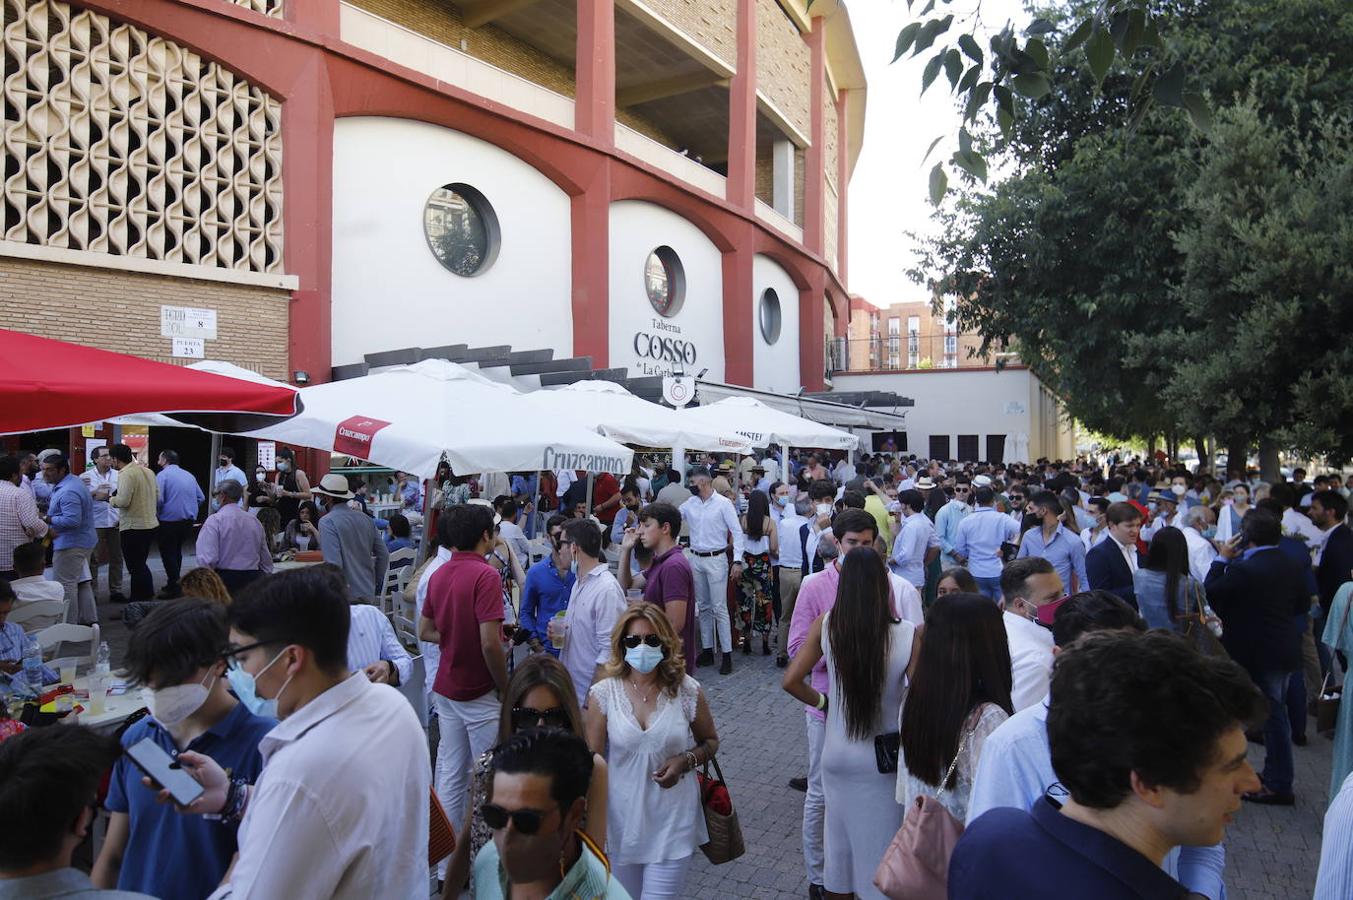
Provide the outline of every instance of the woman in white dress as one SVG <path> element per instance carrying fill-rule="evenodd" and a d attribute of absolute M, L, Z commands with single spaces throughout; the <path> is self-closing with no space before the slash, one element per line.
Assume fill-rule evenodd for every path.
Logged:
<path fill-rule="evenodd" d="M 660 607 L 642 602 L 629 606 L 617 621 L 611 637 L 611 656 L 603 677 L 591 687 L 585 719 L 586 736 L 592 751 L 605 754 L 609 773 L 607 848 L 614 874 L 635 900 L 665 900 L 684 896 L 684 886 L 693 852 L 708 840 L 695 769 L 715 756 L 719 742 L 711 714 L 699 684 L 686 674 L 680 641 Z"/>
<path fill-rule="evenodd" d="M 952 764 L 955 768 L 938 800 L 960 823 L 964 822 L 980 753 L 988 735 L 1012 714 L 1012 678 L 1007 636 L 1000 608 L 978 593 L 957 593 L 938 598 L 925 615 L 925 635 L 900 717 L 900 756 L 895 795 L 904 813 L 920 794 L 935 799 L 941 782 Z"/>
<path fill-rule="evenodd" d="M 826 710 L 826 728 L 822 756 L 822 776 L 826 805 L 824 887 L 828 895 L 854 895 L 862 900 L 884 900 L 873 884 L 873 876 L 887 847 L 902 822 L 903 811 L 893 797 L 894 771 L 880 771 L 875 738 L 896 739 L 895 727 L 910 663 L 916 658 L 919 636 L 913 624 L 892 616 L 887 571 L 880 556 L 870 547 L 849 551 L 842 565 L 836 599 L 832 609 L 814 621 L 808 638 L 788 666 L 782 687 L 802 703 Z M 815 664 L 825 658 L 831 689 L 830 697 L 819 693 L 806 682 Z"/>

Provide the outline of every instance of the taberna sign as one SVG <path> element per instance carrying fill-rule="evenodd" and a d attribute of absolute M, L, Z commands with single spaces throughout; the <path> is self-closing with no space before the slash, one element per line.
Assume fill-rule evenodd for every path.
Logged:
<path fill-rule="evenodd" d="M 632 340 L 632 348 L 636 357 L 636 367 L 644 375 L 672 374 L 674 369 L 690 367 L 696 363 L 698 356 L 696 344 L 682 337 L 682 328 L 655 317 L 651 322 L 652 331 L 640 331 L 635 333 Z"/>

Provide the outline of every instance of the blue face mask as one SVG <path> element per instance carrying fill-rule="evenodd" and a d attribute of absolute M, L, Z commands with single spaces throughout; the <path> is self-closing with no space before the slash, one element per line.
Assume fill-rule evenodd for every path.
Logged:
<path fill-rule="evenodd" d="M 1201 532 L 1203 537 L 1210 540 L 1215 538 L 1217 533 L 1217 526 L 1209 526 Z"/>
<path fill-rule="evenodd" d="M 790 503 L 790 497 L 787 495 L 783 495 L 776 498 L 777 503 L 782 507 L 787 507 Z"/>
<path fill-rule="evenodd" d="M 283 684 L 276 697 L 269 699 L 260 698 L 256 693 L 256 675 L 248 673 L 236 662 L 232 662 L 227 672 L 227 679 L 232 691 L 249 712 L 257 716 L 278 719 L 277 702 L 290 681 L 290 676 Z M 277 661 L 285 650 L 285 647 L 257 674 L 261 675 Z"/>
<path fill-rule="evenodd" d="M 642 643 L 636 647 L 627 649 L 625 655 L 625 661 L 634 669 L 642 674 L 650 673 L 663 661 L 663 648 L 649 646 Z"/>

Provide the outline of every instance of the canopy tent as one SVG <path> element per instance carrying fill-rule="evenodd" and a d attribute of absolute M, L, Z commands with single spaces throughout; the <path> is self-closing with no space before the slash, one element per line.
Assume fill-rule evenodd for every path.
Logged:
<path fill-rule="evenodd" d="M 731 428 L 712 427 L 680 414 L 676 410 L 641 399 L 614 382 L 595 380 L 583 380 L 559 389 L 535 391 L 524 395 L 527 400 L 570 421 L 594 430 L 618 442 L 646 447 L 746 453 L 751 449 L 750 442 Z"/>
<path fill-rule="evenodd" d="M 282 387 L 295 390 L 283 382 L 268 378 L 254 371 L 224 361 L 212 360 L 203 360 L 186 366 L 190 370 L 206 372 L 255 384 Z M 118 425 L 138 425 L 164 427 L 195 427 L 191 424 L 159 413 L 149 413 L 115 417 L 109 420 Z"/>
<path fill-rule="evenodd" d="M 627 448 L 525 398 L 521 393 L 446 360 L 428 359 L 412 365 L 391 367 L 373 374 L 301 389 L 305 412 L 287 421 L 245 433 L 250 437 L 333 451 L 428 479 L 433 477 L 443 455 L 457 474 L 562 469 L 629 473 L 634 454 Z"/>
<path fill-rule="evenodd" d="M 747 439 L 753 447 L 764 447 L 774 444 L 813 448 L 855 450 L 858 444 L 858 437 L 851 433 L 773 408 L 751 397 L 731 397 L 707 406 L 693 407 L 677 411 L 677 414 L 712 429 L 730 429 Z"/>
<path fill-rule="evenodd" d="M 139 413 L 172 413 L 175 418 L 218 430 L 243 430 L 295 414 L 302 407 L 297 390 L 287 385 L 257 383 L 0 328 L 0 378 L 5 383 L 11 399 L 0 410 L 0 433 L 16 433 L 69 427 Z"/>

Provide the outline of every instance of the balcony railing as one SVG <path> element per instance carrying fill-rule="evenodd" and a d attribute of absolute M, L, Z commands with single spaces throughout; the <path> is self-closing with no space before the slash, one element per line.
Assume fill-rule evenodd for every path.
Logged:
<path fill-rule="evenodd" d="M 838 368 L 856 371 L 889 371 L 986 366 L 994 364 L 994 353 L 984 357 L 970 355 L 970 350 L 980 346 L 980 337 L 952 332 L 918 333 L 881 335 L 875 337 L 851 339 L 839 338 L 841 359 Z"/>

